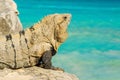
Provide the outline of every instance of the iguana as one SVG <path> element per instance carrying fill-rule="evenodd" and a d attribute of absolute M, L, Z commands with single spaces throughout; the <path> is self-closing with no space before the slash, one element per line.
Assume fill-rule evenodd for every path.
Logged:
<path fill-rule="evenodd" d="M 21 31 L 15 34 L 11 34 L 4 36 L 0 36 L 0 67 L 1 69 L 5 68 L 9 68 L 14 69 L 25 67 L 36 66 L 34 65 L 40 66 L 47 69 L 54 69 L 51 62 L 52 56 L 55 55 L 59 47 L 66 39 L 68 35 L 67 30 L 68 25 L 70 21 L 71 15 L 69 14 L 52 14 L 54 15 L 49 15 L 42 19 L 42 20 L 31 27 L 27 29 Z"/>

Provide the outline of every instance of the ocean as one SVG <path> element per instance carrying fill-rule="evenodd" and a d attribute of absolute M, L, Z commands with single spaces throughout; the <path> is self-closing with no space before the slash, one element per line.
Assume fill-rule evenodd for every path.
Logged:
<path fill-rule="evenodd" d="M 31 27 L 34 23 L 36 23 L 40 20 L 45 16 L 50 14 L 59 13 L 68 13 L 72 14 L 72 17 L 71 22 L 68 28 L 69 36 L 68 38 L 60 47 L 57 54 L 54 56 L 52 61 L 54 66 L 57 66 L 62 68 L 67 72 L 72 73 L 78 76 L 80 80 L 120 80 L 120 1 L 118 0 L 15 0 L 16 4 L 17 3 L 20 14 L 19 16 L 23 25 L 24 29 L 25 28 Z"/>

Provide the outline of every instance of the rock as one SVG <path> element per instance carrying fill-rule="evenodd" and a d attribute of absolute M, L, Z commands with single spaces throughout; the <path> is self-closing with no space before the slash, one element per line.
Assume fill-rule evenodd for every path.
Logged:
<path fill-rule="evenodd" d="M 18 32 L 18 31 L 22 30 L 22 25 L 18 17 L 19 11 L 18 13 L 17 6 L 13 0 L 0 0 L 0 34 L 6 35 L 6 34 Z"/>
<path fill-rule="evenodd" d="M 23 80 L 21 79 L 26 80 L 79 80 L 75 75 L 71 74 L 61 71 L 57 71 L 53 70 L 45 69 L 38 67 L 37 67 L 33 66 L 35 67 L 25 68 L 14 70 L 8 69 L 0 70 L 0 80 Z"/>

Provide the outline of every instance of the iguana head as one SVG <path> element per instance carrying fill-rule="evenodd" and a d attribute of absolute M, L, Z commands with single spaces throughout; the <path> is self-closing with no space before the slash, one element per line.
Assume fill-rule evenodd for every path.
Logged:
<path fill-rule="evenodd" d="M 54 23 L 54 37 L 55 43 L 53 43 L 55 49 L 57 52 L 57 50 L 59 47 L 61 43 L 62 43 L 67 39 L 68 35 L 67 29 L 70 22 L 71 16 L 70 14 L 55 14 L 54 17 L 54 21 L 53 19 Z"/>
<path fill-rule="evenodd" d="M 42 35 L 43 33 L 44 37 L 47 37 L 43 39 L 47 42 L 46 40 L 47 40 L 52 44 L 56 51 L 62 42 L 63 43 L 66 39 L 68 35 L 67 30 L 70 20 L 71 16 L 70 14 L 51 14 L 53 15 L 49 15 L 42 19 L 43 20 L 38 23 L 40 24 L 36 24 L 36 28 L 38 29 L 38 26 L 40 29 L 38 30 L 42 30 Z M 40 25 L 41 27 L 39 27 Z M 35 29 L 35 26 L 34 27 Z"/>
<path fill-rule="evenodd" d="M 59 15 L 61 14 L 56 14 L 54 20 L 55 24 L 56 24 L 54 32 L 54 37 L 57 42 L 62 43 L 65 41 L 68 35 L 67 30 L 68 25 L 70 21 L 71 15 L 69 14 L 63 14 Z"/>

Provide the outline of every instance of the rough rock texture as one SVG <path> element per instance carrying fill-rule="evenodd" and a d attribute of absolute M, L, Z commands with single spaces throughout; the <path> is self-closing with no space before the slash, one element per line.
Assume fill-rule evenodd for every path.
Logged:
<path fill-rule="evenodd" d="M 11 33 L 20 32 L 18 31 L 22 30 L 22 25 L 18 17 L 19 11 L 18 13 L 17 7 L 14 1 L 12 0 L 0 0 L 0 35 L 3 35 L 1 34 L 5 35 Z"/>
<path fill-rule="evenodd" d="M 57 71 L 45 69 L 38 67 L 29 67 L 31 68 L 26 68 L 14 70 L 8 69 L 0 70 L 0 80 L 79 80 L 75 75 L 71 74 L 61 71 Z"/>

